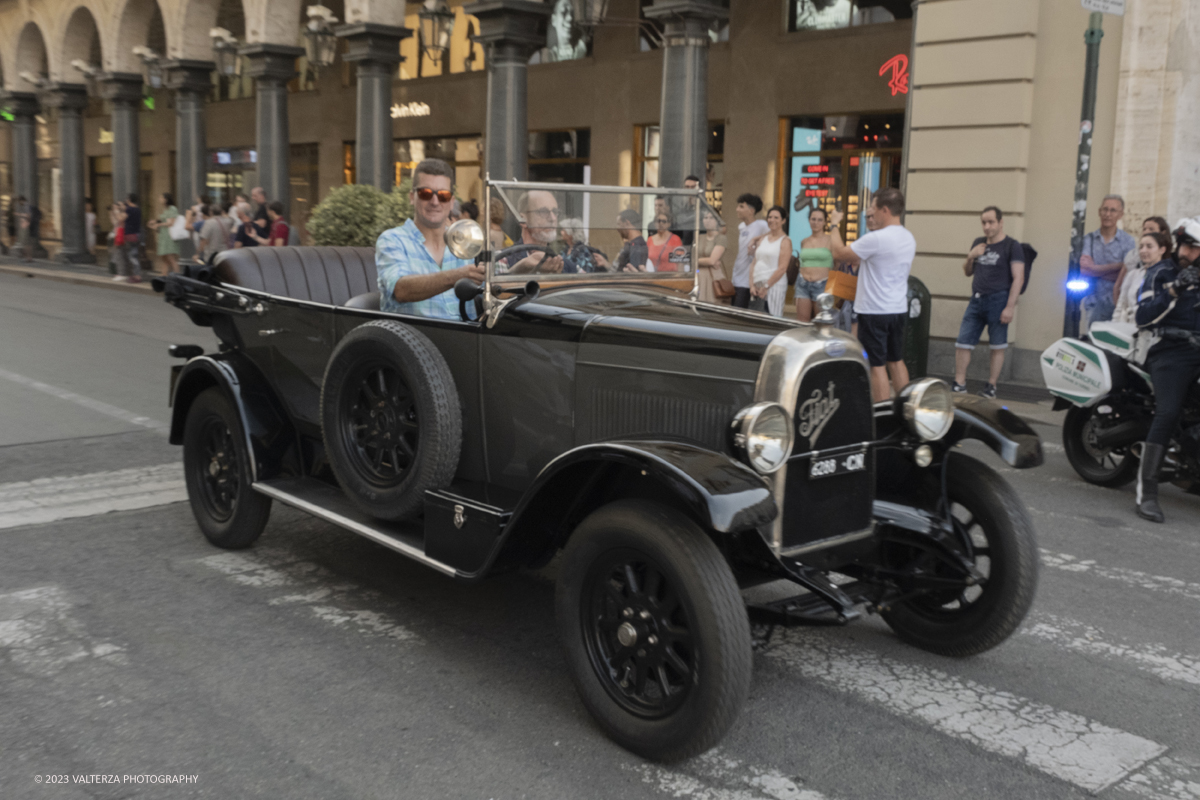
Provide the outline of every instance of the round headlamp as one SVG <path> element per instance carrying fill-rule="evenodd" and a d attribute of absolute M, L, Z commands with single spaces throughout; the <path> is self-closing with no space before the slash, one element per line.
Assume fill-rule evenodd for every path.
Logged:
<path fill-rule="evenodd" d="M 483 250 L 486 243 L 486 239 L 480 225 L 468 217 L 464 217 L 449 226 L 445 231 L 444 238 L 447 247 L 453 255 L 460 259 L 467 260 L 473 259 Z"/>
<path fill-rule="evenodd" d="M 757 471 L 763 474 L 774 473 L 784 465 L 791 454 L 794 441 L 792 420 L 785 409 L 777 403 L 764 402 L 748 406 L 738 413 L 733 422 L 735 445 L 744 452 L 746 460 Z"/>
<path fill-rule="evenodd" d="M 954 407 L 951 389 L 944 381 L 934 378 L 926 378 L 912 382 L 902 390 L 897 398 L 898 411 L 907 428 L 922 441 L 935 441 L 944 437 L 948 432 L 954 420 Z"/>

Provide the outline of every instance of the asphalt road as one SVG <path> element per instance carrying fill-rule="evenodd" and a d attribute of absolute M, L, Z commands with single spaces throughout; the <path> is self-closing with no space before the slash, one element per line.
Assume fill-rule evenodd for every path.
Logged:
<path fill-rule="evenodd" d="M 383 548 L 278 505 L 258 546 L 231 554 L 209 547 L 196 528 L 181 487 L 178 450 L 165 442 L 168 342 L 212 343 L 211 335 L 157 299 L 0 274 L 0 745 L 0 798 L 661 798 L 708 800 L 861 800 L 867 798 L 1200 798 L 1200 499 L 1165 488 L 1166 526 L 1141 522 L 1132 513 L 1132 492 L 1087 487 L 1066 464 L 1055 427 L 1039 426 L 1051 449 L 1047 466 L 1027 473 L 1001 469 L 1030 507 L 1043 547 L 1042 583 L 1033 613 L 1020 633 L 996 650 L 966 661 L 935 657 L 902 644 L 874 617 L 845 628 L 786 631 L 756 653 L 752 698 L 718 750 L 669 767 L 644 762 L 608 742 L 586 715 L 567 676 L 552 624 L 553 568 L 462 586 Z M 989 465 L 1004 467 L 988 450 L 968 447 Z M 151 783 L 147 776 L 183 776 L 183 783 Z"/>

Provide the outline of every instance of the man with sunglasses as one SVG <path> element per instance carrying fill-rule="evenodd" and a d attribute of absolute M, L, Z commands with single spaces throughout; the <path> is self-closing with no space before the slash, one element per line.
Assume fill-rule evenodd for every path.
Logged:
<path fill-rule="evenodd" d="M 473 262 L 457 258 L 446 247 L 444 235 L 453 203 L 451 166 L 439 159 L 426 159 L 418 164 L 413 174 L 413 189 L 410 196 L 414 212 L 412 219 L 381 234 L 376 243 L 376 261 L 382 311 L 456 320 L 460 319 L 459 304 L 453 290 L 454 285 L 464 277 L 480 283 L 484 281 L 486 271 Z"/>

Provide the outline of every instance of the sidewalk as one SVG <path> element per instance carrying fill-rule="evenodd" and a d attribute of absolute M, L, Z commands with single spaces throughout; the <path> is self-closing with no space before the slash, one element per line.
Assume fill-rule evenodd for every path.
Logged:
<path fill-rule="evenodd" d="M 142 283 L 134 284 L 114 281 L 106 266 L 101 265 L 69 264 L 40 259 L 26 260 L 8 254 L 0 256 L 0 274 L 10 274 L 33 278 L 38 278 L 129 292 L 153 294 L 149 281 L 149 275 L 144 274 Z"/>

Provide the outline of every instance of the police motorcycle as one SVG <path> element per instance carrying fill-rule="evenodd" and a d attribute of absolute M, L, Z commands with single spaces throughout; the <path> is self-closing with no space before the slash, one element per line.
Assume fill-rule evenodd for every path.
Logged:
<path fill-rule="evenodd" d="M 1054 410 L 1068 409 L 1062 432 L 1065 455 L 1076 472 L 1087 482 L 1104 487 L 1122 487 L 1139 477 L 1139 467 L 1156 410 L 1154 383 L 1147 357 L 1153 345 L 1165 340 L 1200 352 L 1200 332 L 1174 327 L 1165 319 L 1164 324 L 1140 329 L 1135 323 L 1095 322 L 1081 338 L 1063 337 L 1042 352 L 1040 363 L 1046 387 L 1055 398 Z M 1200 381 L 1195 381 L 1185 395 L 1181 418 L 1167 446 L 1151 454 L 1159 464 L 1157 471 L 1139 483 L 1139 510 L 1143 502 L 1143 490 L 1154 486 L 1153 506 L 1157 507 L 1157 480 L 1169 482 L 1193 494 L 1200 494 Z M 1192 314 L 1200 312 L 1200 268 L 1190 263 L 1173 277 L 1175 298 L 1171 306 Z M 1175 234 L 1180 245 L 1200 245 L 1200 218 L 1180 221 Z M 1151 290 L 1152 274 L 1142 288 L 1143 303 Z"/>

